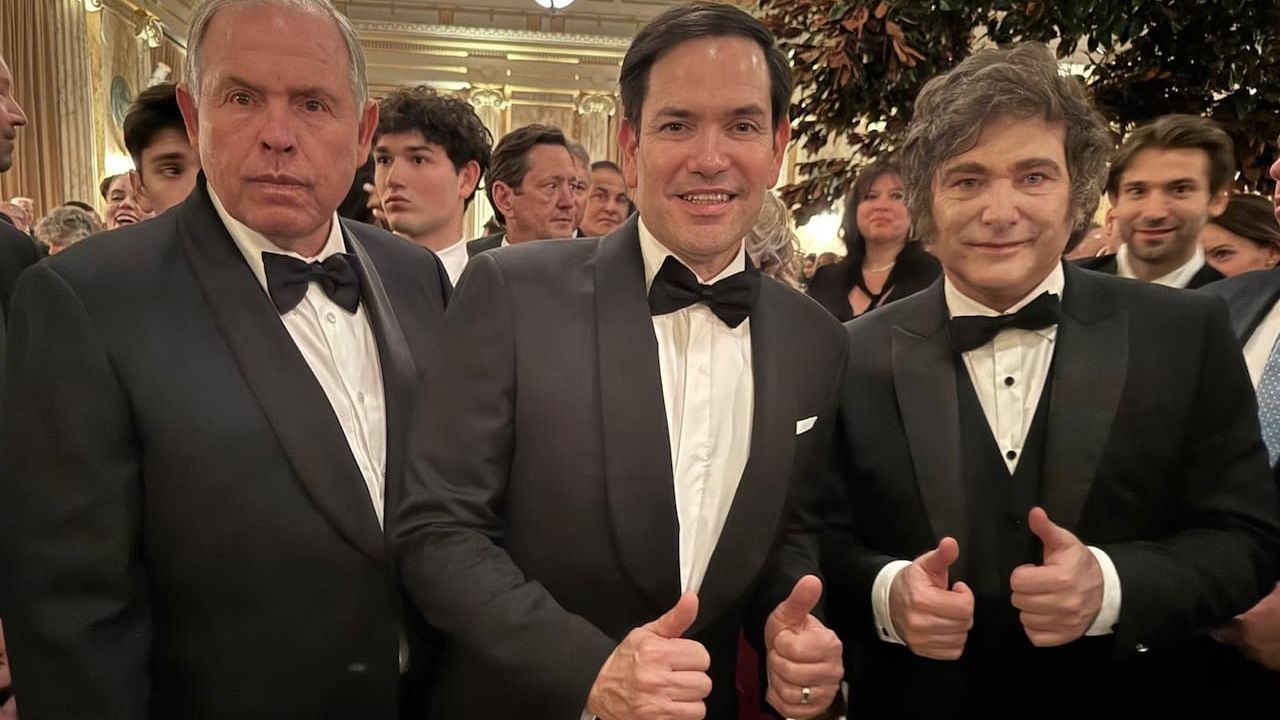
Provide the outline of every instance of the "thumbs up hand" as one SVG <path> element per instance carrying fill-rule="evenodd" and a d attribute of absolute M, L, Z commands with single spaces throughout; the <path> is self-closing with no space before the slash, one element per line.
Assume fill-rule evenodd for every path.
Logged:
<path fill-rule="evenodd" d="M 1033 644 L 1042 648 L 1066 644 L 1082 637 L 1097 617 L 1102 607 L 1104 580 L 1101 568 L 1093 554 L 1075 535 L 1053 523 L 1042 508 L 1037 507 L 1030 511 L 1028 523 L 1030 529 L 1043 543 L 1043 565 L 1024 564 L 1014 570 L 1010 579 L 1013 606 L 1019 609 L 1022 626 Z"/>
<path fill-rule="evenodd" d="M 789 718 L 810 718 L 825 712 L 836 696 L 843 676 L 842 645 L 836 634 L 811 614 L 822 596 L 822 583 L 816 576 L 806 575 L 797 582 L 789 596 L 772 612 L 766 622 L 764 634 L 769 685 L 766 699 L 783 716 Z"/>
<path fill-rule="evenodd" d="M 695 593 L 685 593 L 671 609 L 655 620 L 631 631 L 605 661 L 589 693 L 587 704 L 587 712 L 603 720 L 667 720 L 676 718 L 694 720 L 706 717 L 704 700 L 713 688 L 707 672 L 710 666 L 710 656 L 701 644 L 681 637 L 690 628 L 697 616 L 698 599 Z"/>
<path fill-rule="evenodd" d="M 948 581 L 949 568 L 959 557 L 958 542 L 947 536 L 941 540 L 936 548 L 923 554 L 897 574 L 890 587 L 889 595 L 890 617 L 899 636 L 914 653 L 924 657 L 942 660 L 958 659 L 963 652 L 968 632 L 973 626 L 974 600 L 972 592 L 964 582 L 957 582 L 952 589 Z"/>

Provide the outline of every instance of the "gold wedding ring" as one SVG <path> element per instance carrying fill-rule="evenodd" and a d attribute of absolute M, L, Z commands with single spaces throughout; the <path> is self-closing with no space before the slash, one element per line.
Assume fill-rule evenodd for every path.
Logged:
<path fill-rule="evenodd" d="M 801 689 L 801 695 L 800 704 L 806 705 L 810 703 L 811 695 L 811 688 L 808 686 L 803 686 Z"/>

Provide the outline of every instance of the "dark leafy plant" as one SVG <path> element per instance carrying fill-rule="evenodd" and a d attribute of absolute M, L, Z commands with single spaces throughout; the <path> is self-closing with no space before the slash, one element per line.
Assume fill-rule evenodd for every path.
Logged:
<path fill-rule="evenodd" d="M 1280 3 L 1275 0 L 810 0 L 758 0 L 763 18 L 792 57 L 798 92 L 792 115 L 795 138 L 814 154 L 838 137 L 850 147 L 850 156 L 801 163 L 801 181 L 782 190 L 800 223 L 842 197 L 860 165 L 897 148 L 909 121 L 917 92 L 929 78 L 956 65 L 978 46 L 1036 40 L 1055 46 L 1059 57 L 1075 61 L 1099 107 L 1119 135 L 1153 117 L 1175 112 L 1205 115 L 1220 123 L 1236 141 L 1240 188 L 1266 190 L 1271 186 L 1265 170 L 1276 157 L 1276 138 L 1280 130 Z"/>

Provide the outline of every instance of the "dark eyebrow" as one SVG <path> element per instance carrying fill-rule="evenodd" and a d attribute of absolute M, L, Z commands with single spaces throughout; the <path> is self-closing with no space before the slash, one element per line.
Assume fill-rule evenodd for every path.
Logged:
<path fill-rule="evenodd" d="M 960 174 L 985 174 L 989 172 L 986 166 L 975 162 L 965 162 L 944 169 L 943 175 Z"/>
<path fill-rule="evenodd" d="M 1035 158 L 1030 158 L 1020 161 L 1015 164 L 1015 169 L 1019 171 L 1024 171 L 1035 168 L 1042 167 L 1050 167 L 1056 170 L 1060 169 L 1059 163 L 1050 158 L 1039 157 Z"/>
<path fill-rule="evenodd" d="M 432 152 L 433 150 L 431 146 L 427 145 L 415 145 L 404 148 L 404 151 L 409 152 L 420 152 L 425 151 Z M 389 153 L 390 151 L 385 144 L 379 144 L 375 145 L 374 152 L 380 152 Z"/>
<path fill-rule="evenodd" d="M 154 163 L 183 159 L 186 157 L 185 153 L 177 152 L 171 152 L 158 155 L 152 157 L 150 161 Z"/>
<path fill-rule="evenodd" d="M 687 119 L 696 116 L 690 109 L 671 106 L 667 106 L 659 109 L 655 114 L 655 118 L 664 118 Z M 758 104 L 753 103 L 732 109 L 728 114 L 734 117 L 748 116 L 749 117 L 761 117 L 767 115 L 766 111 Z"/>

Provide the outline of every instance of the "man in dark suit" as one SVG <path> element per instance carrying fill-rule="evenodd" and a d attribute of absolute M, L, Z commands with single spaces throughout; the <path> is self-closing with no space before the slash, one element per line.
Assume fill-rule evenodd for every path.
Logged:
<path fill-rule="evenodd" d="M 621 85 L 627 114 L 620 133 L 630 185 L 638 190 L 639 215 L 605 238 L 561 240 L 496 250 L 473 257 L 458 286 L 429 383 L 448 391 L 422 401 L 412 430 L 407 493 L 394 519 L 394 547 L 404 583 L 427 618 L 451 638 L 442 653 L 432 715 L 455 719 L 478 707 L 494 718 L 736 718 L 735 659 L 743 623 L 769 666 L 768 701 L 785 716 L 812 718 L 831 704 L 842 674 L 839 642 L 812 613 L 819 599 L 813 508 L 844 349 L 839 327 L 821 308 L 749 267 L 742 243 L 779 171 L 789 136 L 790 71 L 767 29 L 734 6 L 698 2 L 667 10 L 637 35 L 623 63 Z M 803 372 L 791 363 L 798 347 L 810 349 Z"/>
<path fill-rule="evenodd" d="M 31 237 L 10 223 L 0 221 L 0 354 L 4 353 L 5 321 L 10 305 L 11 296 L 18 276 L 25 268 L 38 260 L 37 248 Z M 9 171 L 13 165 L 14 142 L 18 128 L 25 126 L 27 122 L 26 115 L 13 96 L 12 75 L 4 58 L 0 55 L 0 173 Z"/>
<path fill-rule="evenodd" d="M 1089 272 L 1061 262 L 1064 250 L 1083 236 L 1098 197 L 1109 144 L 1107 129 L 1075 79 L 1060 75 L 1052 54 L 1040 44 L 977 53 L 921 90 L 903 149 L 904 176 L 912 218 L 944 268 L 944 278 L 929 289 L 848 325 L 850 355 L 840 413 L 837 479 L 824 558 L 833 621 L 854 651 L 850 717 L 967 717 L 1064 716 L 1135 706 L 1154 710 L 1197 689 L 1162 684 L 1162 669 L 1177 659 L 1188 640 L 1251 606 L 1273 585 L 1278 537 L 1276 491 L 1264 458 L 1250 388 L 1220 302 Z"/>
<path fill-rule="evenodd" d="M 1109 169 L 1106 188 L 1111 205 L 1108 218 L 1122 243 L 1116 253 L 1078 261 L 1086 269 L 1178 288 L 1199 288 L 1224 276 L 1206 262 L 1199 237 L 1202 226 L 1224 211 L 1236 165 L 1231 137 L 1210 119 L 1188 115 L 1167 115 L 1132 131 L 1117 151 Z"/>
<path fill-rule="evenodd" d="M 3 480 L 0 484 L 0 599 L 24 718 L 392 718 L 422 710 L 399 687 L 426 687 L 420 629 L 405 621 L 381 526 L 383 509 L 398 497 L 403 435 L 423 360 L 431 356 L 448 289 L 442 268 L 431 253 L 372 227 L 339 221 L 335 213 L 369 147 L 378 114 L 364 84 L 364 61 L 353 29 L 327 0 L 302 6 L 273 0 L 230 6 L 215 0 L 194 13 L 185 83 L 177 93 L 204 171 L 189 199 L 159 218 L 84 241 L 24 274 L 14 297 L 3 432 Z"/>
<path fill-rule="evenodd" d="M 1258 398 L 1260 420 L 1271 463 L 1279 474 L 1280 442 L 1280 356 L 1275 353 L 1280 327 L 1280 270 L 1272 269 L 1245 273 L 1205 286 L 1205 292 L 1220 296 L 1227 301 L 1232 330 L 1243 349 L 1247 367 Z M 1280 683 L 1280 586 L 1280 581 L 1262 602 L 1237 617 L 1214 635 L 1226 644 L 1216 647 L 1204 641 L 1202 662 L 1194 670 L 1202 676 L 1208 676 L 1239 703 L 1271 702 Z M 1280 161 L 1271 167 L 1273 177 L 1280 176 Z"/>
<path fill-rule="evenodd" d="M 503 137 L 493 149 L 486 192 L 496 218 L 504 230 L 467 243 L 467 253 L 470 258 L 488 250 L 537 240 L 571 238 L 575 228 L 575 189 L 578 184 L 574 164 L 564 133 L 556 127 L 534 124 L 515 129 Z"/>

